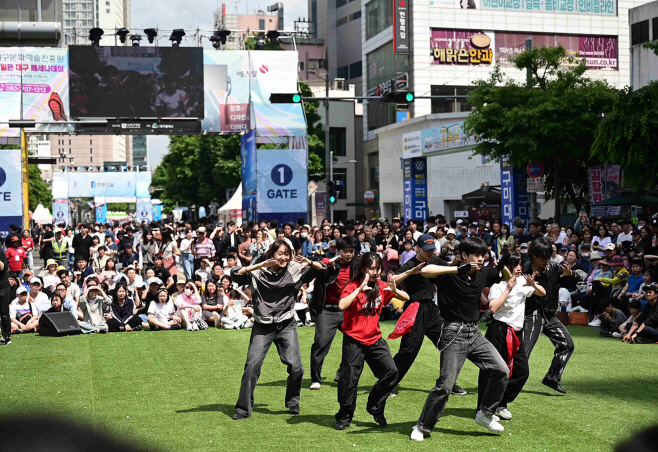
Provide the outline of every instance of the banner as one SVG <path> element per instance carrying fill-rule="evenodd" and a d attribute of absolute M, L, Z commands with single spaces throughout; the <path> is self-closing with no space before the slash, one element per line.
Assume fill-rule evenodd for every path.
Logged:
<path fill-rule="evenodd" d="M 54 199 L 52 205 L 52 211 L 53 221 L 55 225 L 59 226 L 63 223 L 67 228 L 70 224 L 70 207 L 68 199 Z"/>
<path fill-rule="evenodd" d="M 138 198 L 136 205 L 136 221 L 139 223 L 144 222 L 148 223 L 152 222 L 153 214 L 153 209 L 152 204 L 150 198 Z"/>
<path fill-rule="evenodd" d="M 107 204 L 99 204 L 101 205 L 96 205 L 95 208 L 96 223 L 107 223 Z"/>
<path fill-rule="evenodd" d="M 525 169 L 515 169 L 511 164 L 507 158 L 503 158 L 500 163 L 501 173 L 501 198 L 502 222 L 511 227 L 515 218 L 520 217 L 523 222 L 527 228 L 531 220 L 530 216 L 531 212 L 530 197 L 527 191 L 527 175 Z"/>
<path fill-rule="evenodd" d="M 402 155 L 403 159 L 407 159 L 422 156 L 421 131 L 411 132 L 412 133 L 403 134 L 403 148 Z"/>
<path fill-rule="evenodd" d="M 581 0 L 516 0 L 512 1 L 506 0 L 481 0 L 480 9 L 487 10 L 499 10 L 525 12 L 556 13 L 592 15 L 617 16 L 617 4 L 616 0 L 589 0 L 585 1 Z"/>
<path fill-rule="evenodd" d="M 590 216 L 602 217 L 619 215 L 620 210 L 620 206 L 596 206 L 596 204 L 616 195 L 622 187 L 621 172 L 621 167 L 617 165 L 609 166 L 597 166 L 588 168 L 588 177 L 591 209 Z"/>
<path fill-rule="evenodd" d="M 63 173 L 53 173 L 53 197 L 60 199 L 79 197 L 139 197 L 143 198 L 150 197 L 148 189 L 151 184 L 151 172 L 65 172 Z"/>
<path fill-rule="evenodd" d="M 426 221 L 428 214 L 427 163 L 426 157 L 416 158 L 403 160 L 404 214 L 404 220 L 407 221 L 410 219 L 415 220 Z"/>
<path fill-rule="evenodd" d="M 394 9 L 394 19 L 393 24 L 394 28 L 393 37 L 393 47 L 394 53 L 401 53 L 406 54 L 410 53 L 409 38 L 409 6 L 408 2 L 402 1 L 393 1 Z"/>
<path fill-rule="evenodd" d="M 256 195 L 257 191 L 256 156 L 256 140 L 255 131 L 252 131 L 241 137 L 241 164 L 242 186 L 242 207 L 243 217 L 245 221 L 257 221 L 257 204 Z"/>
<path fill-rule="evenodd" d="M 432 64 L 469 65 L 491 65 L 494 61 L 494 31 L 462 30 L 431 28 L 430 47 L 433 54 Z"/>
<path fill-rule="evenodd" d="M 299 217 L 307 218 L 307 193 L 308 189 L 307 170 L 307 150 L 287 150 L 283 149 L 271 150 L 260 149 L 256 151 L 257 157 L 257 207 L 260 219 L 284 218 L 293 220 Z M 289 215 L 260 215 L 263 214 L 285 214 Z"/>
<path fill-rule="evenodd" d="M 220 52 L 208 50 L 204 52 L 204 91 L 205 117 L 202 123 L 202 130 L 212 132 L 235 132 L 246 131 L 250 129 L 250 82 L 249 51 L 224 51 Z"/>
<path fill-rule="evenodd" d="M 431 154 L 437 152 L 477 145 L 477 141 L 475 137 L 467 135 L 464 130 L 464 122 L 458 123 L 426 129 L 421 131 L 421 138 L 420 143 L 422 147 L 422 151 L 423 155 Z"/>
<path fill-rule="evenodd" d="M 12 119 L 20 119 L 40 121 L 66 121 L 69 117 L 69 66 L 67 49 L 59 49 L 24 47 L 0 47 L 0 122 Z M 30 132 L 66 132 L 73 129 L 65 124 L 55 124 L 51 125 L 38 125 Z M 8 124 L 0 124 L 0 137 L 20 137 L 20 129 L 16 128 L 9 129 Z M 21 119 L 21 98 L 23 106 L 23 114 Z"/>
<path fill-rule="evenodd" d="M 162 212 L 163 206 L 160 204 L 156 204 L 158 205 L 153 205 L 153 211 L 152 215 L 153 221 L 161 221 L 162 219 Z"/>
<path fill-rule="evenodd" d="M 0 236 L 5 237 L 9 234 L 9 226 L 13 224 L 19 227 L 22 227 L 23 215 L 22 180 L 21 149 L 0 149 Z"/>

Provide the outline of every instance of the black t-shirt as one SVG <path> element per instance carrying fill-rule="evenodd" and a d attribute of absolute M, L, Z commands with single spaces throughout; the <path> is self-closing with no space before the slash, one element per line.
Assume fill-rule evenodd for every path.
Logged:
<path fill-rule="evenodd" d="M 289 239 L 292 244 L 295 251 L 298 250 L 299 250 L 302 248 L 301 243 L 298 238 L 293 235 L 290 235 L 290 236 L 286 238 Z"/>
<path fill-rule="evenodd" d="M 152 301 L 156 301 L 157 303 L 158 296 L 156 292 L 156 294 L 152 294 L 150 290 L 147 289 L 147 293 L 146 294 L 145 299 L 142 300 L 142 306 L 136 309 L 136 314 L 146 314 L 149 306 Z M 135 297 L 138 297 L 140 295 L 135 294 Z"/>
<path fill-rule="evenodd" d="M 155 275 L 155 277 L 159 278 L 163 283 L 166 287 L 168 279 L 171 277 L 171 274 L 167 269 L 162 266 L 159 269 L 153 268 Z"/>
<path fill-rule="evenodd" d="M 434 296 L 434 279 L 428 279 L 420 274 L 416 274 L 408 277 L 404 282 L 405 292 L 410 296 L 410 301 L 427 300 L 433 300 Z M 401 274 L 421 264 L 416 255 L 397 270 L 396 274 Z M 445 261 L 433 255 L 427 263 L 427 264 L 440 265 L 446 265 Z"/>
<path fill-rule="evenodd" d="M 43 235 L 42 239 L 49 239 L 54 238 L 54 233 L 51 231 L 45 231 Z M 52 250 L 53 249 L 52 245 L 53 241 L 47 241 L 49 242 L 44 242 L 44 251 Z"/>
<path fill-rule="evenodd" d="M 495 268 L 487 267 L 482 267 L 481 269 L 472 274 L 465 275 L 451 274 L 442 275 L 434 279 L 438 290 L 438 304 L 442 315 L 447 322 L 478 322 L 480 315 L 479 307 L 480 305 L 480 297 L 485 287 L 489 287 L 501 281 L 500 274 Z M 437 265 L 448 265 L 441 259 L 437 259 L 443 263 Z"/>

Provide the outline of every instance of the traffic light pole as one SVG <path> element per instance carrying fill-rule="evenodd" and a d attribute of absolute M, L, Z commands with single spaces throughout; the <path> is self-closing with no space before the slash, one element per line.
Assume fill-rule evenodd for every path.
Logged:
<path fill-rule="evenodd" d="M 329 182 L 333 180 L 333 152 L 330 151 L 330 124 L 329 120 L 330 116 L 329 95 L 329 74 L 327 73 L 325 77 L 325 93 L 326 97 L 324 101 L 325 111 L 325 124 L 324 128 L 325 134 L 325 151 L 326 163 L 325 167 L 326 175 L 326 187 L 329 187 Z M 325 198 L 325 204 L 330 222 L 333 226 L 333 209 L 330 202 L 328 202 L 328 192 Z"/>

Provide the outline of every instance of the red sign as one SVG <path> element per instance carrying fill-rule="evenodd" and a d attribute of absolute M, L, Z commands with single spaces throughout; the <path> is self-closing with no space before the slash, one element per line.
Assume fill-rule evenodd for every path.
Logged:
<path fill-rule="evenodd" d="M 544 174 L 544 169 L 543 165 L 539 162 L 533 162 L 529 164 L 528 165 L 526 169 L 528 176 L 532 178 L 538 178 L 543 176 Z"/>

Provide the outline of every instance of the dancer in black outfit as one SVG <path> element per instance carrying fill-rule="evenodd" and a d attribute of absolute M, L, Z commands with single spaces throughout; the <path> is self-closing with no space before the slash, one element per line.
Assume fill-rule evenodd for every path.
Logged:
<path fill-rule="evenodd" d="M 11 293 L 11 289 L 8 277 L 10 271 L 7 257 L 4 251 L 0 248 L 0 319 L 2 330 L 2 339 L 0 339 L 0 345 L 7 345 L 11 343 L 11 322 L 9 312 L 9 306 L 12 300 Z"/>

